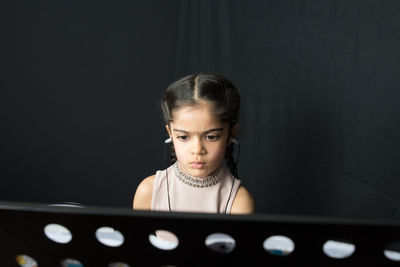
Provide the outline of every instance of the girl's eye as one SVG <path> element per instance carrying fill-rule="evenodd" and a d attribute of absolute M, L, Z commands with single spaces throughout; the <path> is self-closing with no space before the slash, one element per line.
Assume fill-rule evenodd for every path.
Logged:
<path fill-rule="evenodd" d="M 214 141 L 218 140 L 219 136 L 220 135 L 208 135 L 207 134 L 206 139 L 210 141 Z"/>
<path fill-rule="evenodd" d="M 187 141 L 188 140 L 188 136 L 177 136 L 177 140 L 178 139 L 182 141 Z"/>

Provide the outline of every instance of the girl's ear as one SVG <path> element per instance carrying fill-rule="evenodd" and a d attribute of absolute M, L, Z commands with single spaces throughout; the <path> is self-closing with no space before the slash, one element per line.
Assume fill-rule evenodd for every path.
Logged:
<path fill-rule="evenodd" d="M 237 122 L 230 130 L 229 143 L 228 141 L 229 146 L 232 142 L 239 142 L 234 138 L 236 138 L 238 130 L 238 126 L 239 126 Z"/>
<path fill-rule="evenodd" d="M 171 132 L 168 124 L 165 126 L 169 136 L 171 137 Z"/>
<path fill-rule="evenodd" d="M 230 137 L 232 138 L 236 138 L 238 130 L 239 124 L 237 123 L 233 126 L 232 127 L 230 131 Z"/>
<path fill-rule="evenodd" d="M 170 138 L 167 138 L 164 142 L 167 144 L 172 142 L 172 137 L 171 132 L 168 125 L 166 125 L 166 129 L 168 133 L 169 137 Z"/>

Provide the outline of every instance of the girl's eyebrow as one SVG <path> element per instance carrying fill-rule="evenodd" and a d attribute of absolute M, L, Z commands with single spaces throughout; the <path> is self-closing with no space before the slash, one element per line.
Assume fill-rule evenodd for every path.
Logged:
<path fill-rule="evenodd" d="M 220 128 L 216 128 L 210 129 L 204 132 L 205 134 L 216 131 L 222 131 L 225 129 L 222 127 Z M 173 129 L 174 132 L 178 132 L 185 133 L 185 134 L 189 133 L 188 131 L 177 129 Z"/>

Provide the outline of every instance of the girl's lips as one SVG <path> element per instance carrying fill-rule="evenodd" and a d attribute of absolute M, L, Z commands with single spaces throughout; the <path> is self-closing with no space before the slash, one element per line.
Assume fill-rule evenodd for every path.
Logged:
<path fill-rule="evenodd" d="M 192 162 L 191 164 L 192 168 L 196 169 L 200 169 L 204 167 L 205 163 L 199 162 Z"/>

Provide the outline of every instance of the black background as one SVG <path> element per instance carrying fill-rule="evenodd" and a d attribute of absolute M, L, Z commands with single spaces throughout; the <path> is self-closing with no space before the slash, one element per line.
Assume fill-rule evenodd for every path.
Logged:
<path fill-rule="evenodd" d="M 50 203 L 70 201 L 91 205 L 131 207 L 134 191 L 142 179 L 166 167 L 163 161 L 163 141 L 166 136 L 158 104 L 162 92 L 174 79 L 195 72 L 216 72 L 229 78 L 240 90 L 243 101 L 240 132 L 241 151 L 238 176 L 254 196 L 258 213 L 309 214 L 346 216 L 400 217 L 400 88 L 400 2 L 355 0 L 331 1 L 263 1 L 162 0 L 144 1 L 25 1 L 3 1 L 0 5 L 1 38 L 0 49 L 0 200 L 6 200 Z"/>

